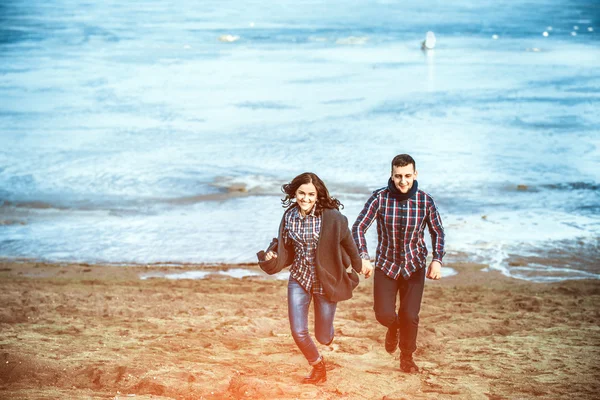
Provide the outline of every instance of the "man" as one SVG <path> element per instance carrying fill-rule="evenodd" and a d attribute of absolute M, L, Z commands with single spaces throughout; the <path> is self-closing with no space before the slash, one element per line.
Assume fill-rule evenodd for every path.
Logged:
<path fill-rule="evenodd" d="M 388 328 L 385 340 L 385 348 L 392 355 L 398 346 L 401 352 L 400 361 L 401 370 L 408 373 L 414 373 L 420 371 L 412 356 L 417 347 L 416 343 L 420 308 L 424 286 L 425 275 L 428 279 L 438 280 L 441 276 L 441 267 L 444 254 L 444 233 L 441 219 L 434 202 L 430 195 L 418 189 L 416 163 L 409 154 L 399 154 L 392 161 L 391 176 L 386 187 L 374 191 L 362 210 L 353 226 L 353 236 L 360 253 L 366 278 L 370 276 L 373 270 L 367 248 L 365 234 L 373 222 L 377 221 L 378 244 L 376 253 L 374 285 L 374 309 L 377 321 Z M 431 235 L 433 259 L 425 273 L 427 250 L 424 239 L 425 226 Z M 400 293 L 400 304 L 396 314 L 396 297 Z"/>

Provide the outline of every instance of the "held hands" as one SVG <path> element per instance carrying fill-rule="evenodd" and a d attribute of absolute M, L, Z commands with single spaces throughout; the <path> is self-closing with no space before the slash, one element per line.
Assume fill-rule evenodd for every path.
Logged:
<path fill-rule="evenodd" d="M 371 264 L 370 260 L 364 260 L 363 258 L 362 263 L 362 268 L 360 273 L 364 275 L 367 280 L 373 273 L 373 268 Z M 273 251 L 270 251 L 265 254 L 265 260 L 268 261 L 274 258 L 277 258 L 277 253 Z"/>
<path fill-rule="evenodd" d="M 441 277 L 441 263 L 437 261 L 432 261 L 428 267 L 426 277 L 429 279 L 435 280 L 439 280 Z"/>
<path fill-rule="evenodd" d="M 372 275 L 373 271 L 373 267 L 370 261 L 371 260 L 367 260 L 363 259 L 362 261 L 362 265 L 361 274 L 362 274 L 366 277 L 364 278 L 367 279 Z"/>

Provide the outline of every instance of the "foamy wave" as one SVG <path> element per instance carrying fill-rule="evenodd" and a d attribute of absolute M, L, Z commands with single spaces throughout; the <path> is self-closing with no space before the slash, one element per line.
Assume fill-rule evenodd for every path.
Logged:
<path fill-rule="evenodd" d="M 551 212 L 543 218 L 530 211 L 506 211 L 468 217 L 455 218 L 449 215 L 444 221 L 447 234 L 447 247 L 455 252 L 465 252 L 475 262 L 487 264 L 490 270 L 498 271 L 507 276 L 534 281 L 556 281 L 572 279 L 599 279 L 592 268 L 598 253 L 598 236 L 594 233 L 596 221 L 593 217 L 580 216 L 573 222 L 574 216 L 564 212 Z M 591 264 L 590 268 L 581 267 Z"/>
<path fill-rule="evenodd" d="M 226 191 L 228 193 L 241 193 L 255 195 L 261 194 L 266 195 L 273 194 L 271 195 L 281 194 L 281 185 L 286 182 L 273 178 L 261 175 L 247 175 L 243 176 L 232 177 L 220 176 L 215 178 L 212 184 L 213 187 Z"/>
<path fill-rule="evenodd" d="M 221 42 L 231 43 L 239 40 L 240 38 L 240 36 L 228 34 L 223 35 L 219 36 L 218 40 Z"/>
<path fill-rule="evenodd" d="M 211 185 L 220 190 L 222 194 L 245 195 L 275 195 L 282 196 L 281 188 L 283 184 L 288 183 L 291 178 L 287 180 L 261 175 L 248 175 L 246 176 L 230 177 L 222 176 L 216 177 L 214 181 Z M 366 199 L 371 191 L 364 185 L 357 185 L 332 181 L 327 183 L 328 190 L 332 196 L 337 197 L 343 196 L 352 198 L 357 197 L 361 199 Z"/>
<path fill-rule="evenodd" d="M 172 280 L 189 279 L 193 280 L 204 279 L 214 276 L 226 276 L 241 279 L 246 277 L 261 276 L 259 272 L 252 270 L 240 268 L 233 268 L 228 270 L 218 271 L 208 271 L 198 270 L 186 271 L 178 273 L 173 273 L 153 272 L 140 275 L 140 279 L 144 280 L 152 278 L 163 278 Z"/>
<path fill-rule="evenodd" d="M 567 268 L 555 267 L 547 265 L 537 264 L 528 264 L 527 266 L 511 267 L 508 275 L 515 278 L 536 282 L 558 282 L 566 280 L 595 279 L 600 279 L 600 274 L 575 269 Z"/>
<path fill-rule="evenodd" d="M 27 223 L 26 221 L 13 219 L 0 219 L 0 226 L 20 225 L 26 225 Z"/>
<path fill-rule="evenodd" d="M 456 275 L 459 273 L 454 269 L 449 267 L 443 267 L 442 266 L 441 271 L 442 278 L 444 278 Z"/>
<path fill-rule="evenodd" d="M 535 192 L 545 189 L 546 190 L 551 190 L 566 191 L 570 192 L 574 190 L 579 190 L 600 191 L 600 184 L 595 183 L 591 182 L 583 182 L 579 181 L 575 182 L 553 183 L 534 185 L 521 184 L 506 186 L 505 190 L 510 191 Z"/>
<path fill-rule="evenodd" d="M 363 45 L 368 41 L 368 37 L 361 37 L 349 36 L 351 37 L 337 39 L 335 44 L 344 45 Z"/>

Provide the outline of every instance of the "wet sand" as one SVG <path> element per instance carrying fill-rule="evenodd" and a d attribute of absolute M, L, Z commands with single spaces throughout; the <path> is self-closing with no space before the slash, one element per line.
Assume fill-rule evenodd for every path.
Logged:
<path fill-rule="evenodd" d="M 238 279 L 220 275 L 200 280 L 139 279 L 142 273 L 182 271 L 181 267 L 152 267 L 0 262 L 0 399 L 96 399 L 119 398 L 158 399 L 386 399 L 595 399 L 600 391 L 600 280 L 586 280 L 541 284 L 511 279 L 494 272 L 482 272 L 483 265 L 451 264 L 458 274 L 426 285 L 422 309 L 416 361 L 423 370 L 418 375 L 400 372 L 398 354 L 388 355 L 383 346 L 385 329 L 376 322 L 372 309 L 372 278 L 361 282 L 353 299 L 339 304 L 336 319 L 336 338 L 331 346 L 319 346 L 328 364 L 328 382 L 317 386 L 300 384 L 302 377 L 311 370 L 291 338 L 287 321 L 286 282 L 261 276 Z M 207 266 L 189 266 L 183 269 L 211 269 Z M 259 271 L 254 264 L 242 267 Z M 223 269 L 240 266 L 219 266 Z"/>

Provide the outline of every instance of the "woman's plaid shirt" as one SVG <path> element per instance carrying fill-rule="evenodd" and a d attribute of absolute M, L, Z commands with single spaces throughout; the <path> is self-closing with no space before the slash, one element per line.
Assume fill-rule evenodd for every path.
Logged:
<path fill-rule="evenodd" d="M 298 282 L 307 292 L 315 294 L 324 294 L 323 289 L 318 279 L 315 269 L 315 262 L 316 250 L 321 229 L 322 221 L 322 215 L 315 216 L 315 206 L 304 218 L 301 214 L 298 207 L 294 207 L 290 212 L 286 213 L 283 236 L 286 243 L 294 245 L 294 260 L 290 270 L 290 276 Z"/>
<path fill-rule="evenodd" d="M 353 226 L 352 232 L 362 259 L 369 259 L 365 234 L 373 222 L 377 219 L 378 244 L 376 254 L 375 266 L 381 270 L 392 279 L 397 279 L 400 274 L 407 280 L 416 270 L 425 267 L 426 262 L 427 250 L 424 239 L 424 230 L 427 225 L 431 236 L 433 259 L 441 263 L 444 255 L 444 232 L 441 219 L 431 195 L 419 190 L 409 200 L 400 200 L 392 195 L 386 187 L 375 191 L 366 203 Z"/>

